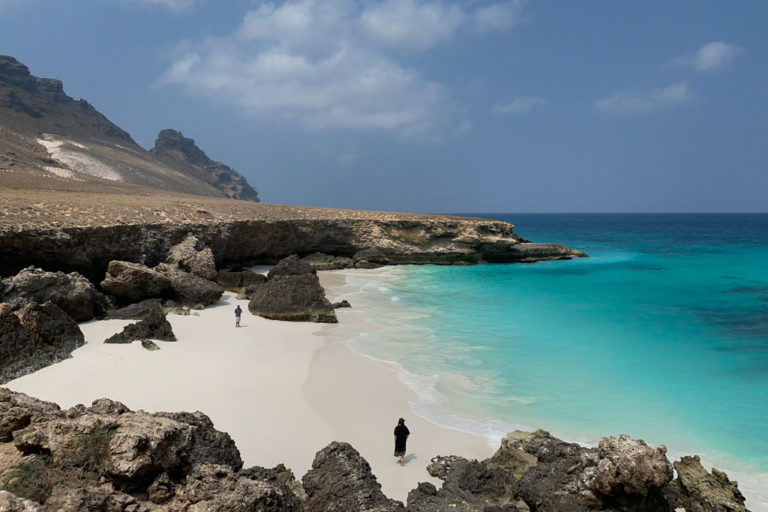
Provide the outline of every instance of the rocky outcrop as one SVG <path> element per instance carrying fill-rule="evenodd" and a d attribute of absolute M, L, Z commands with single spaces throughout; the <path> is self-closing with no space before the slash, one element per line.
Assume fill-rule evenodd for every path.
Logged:
<path fill-rule="evenodd" d="M 137 340 L 143 340 L 148 338 L 165 341 L 177 341 L 172 329 L 161 308 L 158 306 L 150 310 L 144 319 L 136 323 L 127 325 L 120 333 L 117 333 L 105 340 L 104 343 L 130 343 Z"/>
<path fill-rule="evenodd" d="M 352 258 L 344 256 L 336 256 L 330 255 L 320 252 L 316 252 L 302 258 L 302 260 L 308 263 L 316 270 L 336 270 L 341 269 L 354 268 L 354 262 Z"/>
<path fill-rule="evenodd" d="M 194 235 L 190 234 L 180 243 L 171 248 L 165 262 L 172 264 L 176 264 L 180 269 L 208 280 L 215 280 L 217 277 L 216 265 L 213 252 L 200 241 Z"/>
<path fill-rule="evenodd" d="M 685 456 L 673 464 L 678 477 L 665 490 L 665 494 L 673 508 L 684 508 L 686 512 L 746 512 L 745 499 L 739 490 L 737 483 L 729 480 L 726 474 L 713 468 L 711 473 L 707 472 L 702 465 L 698 456 Z"/>
<path fill-rule="evenodd" d="M 267 276 L 248 270 L 240 271 L 219 271 L 216 279 L 217 283 L 222 286 L 225 290 L 237 293 L 243 293 L 247 287 L 262 284 L 267 280 Z"/>
<path fill-rule="evenodd" d="M 103 291 L 113 297 L 118 304 L 130 304 L 149 299 L 163 297 L 169 294 L 171 287 L 171 281 L 165 274 L 140 264 L 117 260 L 109 261 L 106 277 L 101 281 L 100 286 Z"/>
<path fill-rule="evenodd" d="M 267 275 L 268 280 L 276 276 L 283 275 L 293 275 L 316 274 L 316 270 L 308 262 L 299 259 L 297 255 L 291 255 L 281 260 L 270 269 Z"/>
<path fill-rule="evenodd" d="M 350 444 L 339 442 L 333 442 L 317 453 L 312 464 L 312 469 L 301 479 L 307 496 L 304 509 L 309 512 L 361 511 L 378 512 L 388 512 L 405 511 L 402 503 L 387 498 L 381 490 L 381 486 L 371 471 L 370 466 Z"/>
<path fill-rule="evenodd" d="M 184 137 L 180 132 L 170 129 L 164 129 L 159 133 L 154 146 L 149 152 L 162 161 L 208 183 L 223 192 L 228 198 L 259 202 L 258 192 L 248 184 L 247 180 L 236 171 L 220 162 L 211 160 L 195 143 L 193 139 Z"/>
<path fill-rule="evenodd" d="M 103 313 L 107 304 L 104 297 L 88 279 L 77 273 L 50 272 L 31 266 L 24 269 L 14 276 L 3 279 L 0 291 L 0 302 L 6 302 L 14 309 L 21 309 L 26 303 L 33 302 L 43 303 L 49 301 L 57 305 L 77 322 L 87 321 Z"/>
<path fill-rule="evenodd" d="M 84 336 L 75 322 L 60 308 L 52 302 L 41 303 L 29 302 L 20 311 L 14 312 L 9 304 L 0 303 L 0 384 L 37 370 L 46 366 L 70 357 L 71 352 L 84 344 Z"/>
<path fill-rule="evenodd" d="M 298 275 L 278 275 L 259 286 L 253 291 L 248 307 L 251 313 L 274 320 L 301 321 L 308 321 L 328 323 L 336 323 L 337 319 L 333 307 L 325 296 L 325 292 L 315 274 L 310 273 Z"/>
<path fill-rule="evenodd" d="M 216 283 L 185 271 L 174 264 L 169 264 L 161 263 L 155 268 L 169 279 L 170 283 L 172 298 L 184 306 L 196 307 L 209 305 L 218 302 L 224 291 L 222 287 Z"/>
<path fill-rule="evenodd" d="M 147 299 L 118 309 L 112 310 L 107 312 L 104 318 L 110 320 L 114 319 L 129 320 L 144 320 L 153 309 L 163 307 L 163 300 L 159 299 Z"/>

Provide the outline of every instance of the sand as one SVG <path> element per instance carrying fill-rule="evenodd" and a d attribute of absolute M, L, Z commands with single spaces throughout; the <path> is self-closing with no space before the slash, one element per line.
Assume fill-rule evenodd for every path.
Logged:
<path fill-rule="evenodd" d="M 146 351 L 138 342 L 128 345 L 106 345 L 101 342 L 131 321 L 94 321 L 81 324 L 87 343 L 73 353 L 73 357 L 8 383 L 5 387 L 68 407 L 106 397 L 123 402 L 133 410 L 160 411 L 202 411 L 212 419 L 216 428 L 229 433 L 236 442 L 246 466 L 270 467 L 283 462 L 299 479 L 310 469 L 315 453 L 332 441 L 348 441 L 368 460 L 386 495 L 402 501 L 421 480 L 440 484 L 424 470 L 432 456 L 450 454 L 482 459 L 494 453 L 486 438 L 439 426 L 414 415 L 408 406 L 415 394 L 397 378 L 396 368 L 352 353 L 336 334 L 339 328 L 354 329 L 354 313 L 338 309 L 340 325 L 325 325 L 271 321 L 247 313 L 247 301 L 240 301 L 227 292 L 219 303 L 189 316 L 168 315 L 178 342 L 156 342 L 162 350 Z M 399 416 L 404 416 L 411 432 L 405 466 L 401 468 L 393 454 L 393 430 Z M 347 290 L 343 273 L 321 272 L 321 280 L 332 300 Z M 245 311 L 240 328 L 235 328 L 233 310 L 238 302 Z"/>

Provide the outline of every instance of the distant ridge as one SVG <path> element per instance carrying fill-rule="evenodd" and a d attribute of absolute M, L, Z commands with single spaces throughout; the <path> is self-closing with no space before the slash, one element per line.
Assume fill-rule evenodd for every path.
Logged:
<path fill-rule="evenodd" d="M 255 201 L 259 200 L 257 191 L 250 186 L 244 177 L 222 163 L 213 161 L 189 139 L 172 130 L 163 130 L 157 141 L 164 141 L 151 152 L 140 147 L 127 132 L 114 124 L 84 99 L 76 100 L 65 94 L 61 80 L 37 77 L 31 74 L 29 68 L 11 56 L 0 56 L 0 172 L 0 185 L 15 188 L 113 192 L 126 193 L 179 193 Z"/>

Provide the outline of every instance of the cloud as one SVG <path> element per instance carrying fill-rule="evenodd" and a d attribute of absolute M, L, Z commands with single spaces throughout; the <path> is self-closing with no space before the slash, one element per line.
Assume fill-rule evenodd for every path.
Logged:
<path fill-rule="evenodd" d="M 670 67 L 691 68 L 700 71 L 712 71 L 720 68 L 742 53 L 743 49 L 739 46 L 719 41 L 714 41 L 704 45 L 693 55 L 682 56 L 671 60 L 668 64 Z"/>
<path fill-rule="evenodd" d="M 544 98 L 537 96 L 522 96 L 514 99 L 510 103 L 494 105 L 493 110 L 494 114 L 509 115 L 523 114 L 528 112 L 537 106 L 546 104 L 546 102 Z"/>
<path fill-rule="evenodd" d="M 179 11 L 186 10 L 202 0 L 122 0 L 127 3 L 140 4 L 161 7 L 173 11 Z"/>
<path fill-rule="evenodd" d="M 691 102 L 693 96 L 687 83 L 679 82 L 664 88 L 652 90 L 648 92 L 624 91 L 599 100 L 594 104 L 595 108 L 601 111 L 619 113 L 645 113 L 678 106 Z"/>
<path fill-rule="evenodd" d="M 495 3 L 478 9 L 474 14 L 474 21 L 477 28 L 481 31 L 488 31 L 493 30 L 502 31 L 511 29 L 522 20 L 522 12 L 525 5 L 525 0 L 510 0 L 505 2 Z"/>
<path fill-rule="evenodd" d="M 437 1 L 389 0 L 374 4 L 348 0 L 288 0 L 282 3 L 262 3 L 247 13 L 230 35 L 179 45 L 171 64 L 157 83 L 179 86 L 191 94 L 234 106 L 260 119 L 294 122 L 313 129 L 370 129 L 391 130 L 409 134 L 452 130 L 456 125 L 457 108 L 452 103 L 450 89 L 424 76 L 418 69 L 405 65 L 392 56 L 392 47 L 409 51 L 424 51 L 452 37 L 471 15 L 456 5 Z"/>

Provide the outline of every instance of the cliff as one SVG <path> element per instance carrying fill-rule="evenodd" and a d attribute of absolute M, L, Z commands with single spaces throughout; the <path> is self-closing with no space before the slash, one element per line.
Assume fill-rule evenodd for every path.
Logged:
<path fill-rule="evenodd" d="M 203 167 L 166 153 L 156 154 L 142 149 L 126 131 L 117 126 L 84 99 L 76 100 L 67 95 L 60 80 L 33 76 L 24 64 L 9 56 L 0 56 L 0 172 L 0 186 L 40 189 L 111 191 L 132 194 L 161 191 L 241 199 L 258 200 L 256 193 L 243 177 L 219 162 L 207 161 Z"/>
<path fill-rule="evenodd" d="M 97 282 L 102 279 L 111 260 L 124 260 L 152 266 L 164 261 L 170 248 L 192 233 L 213 251 L 217 267 L 239 266 L 261 263 L 274 263 L 283 257 L 293 254 L 304 256 L 319 252 L 332 256 L 350 257 L 367 250 L 360 257 L 373 264 L 435 263 L 440 264 L 469 264 L 487 262 L 521 262 L 568 258 L 584 255 L 559 244 L 532 244 L 517 235 L 512 224 L 490 220 L 445 216 L 286 206 L 188 196 L 128 196 L 120 194 L 64 194 L 57 192 L 0 189 L 0 198 L 8 205 L 7 212 L 0 220 L 0 275 L 11 275 L 31 264 L 49 270 L 76 271 Z"/>

